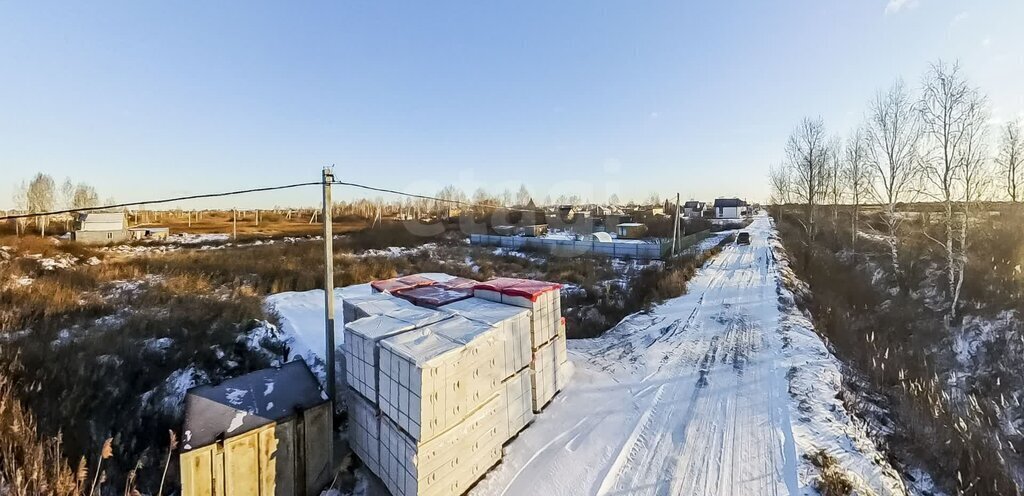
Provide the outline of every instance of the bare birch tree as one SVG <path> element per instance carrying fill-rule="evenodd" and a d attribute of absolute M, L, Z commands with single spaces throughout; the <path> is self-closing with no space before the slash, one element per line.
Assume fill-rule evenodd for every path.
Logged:
<path fill-rule="evenodd" d="M 864 200 L 870 193 L 870 188 L 873 181 L 873 170 L 868 163 L 868 155 L 866 134 L 863 128 L 857 128 L 848 139 L 845 147 L 841 174 L 848 191 L 852 205 L 851 218 L 851 250 L 856 254 L 856 244 L 859 228 L 860 207 Z"/>
<path fill-rule="evenodd" d="M 992 184 L 992 173 L 988 165 L 988 152 L 987 148 L 988 136 L 987 122 L 989 118 L 987 100 L 978 89 L 971 91 L 967 99 L 968 103 L 964 115 L 966 133 L 958 157 L 960 199 L 962 207 L 962 218 L 960 224 L 960 235 L 958 240 L 957 277 L 950 304 L 949 317 L 951 321 L 957 317 L 957 309 L 970 253 L 970 232 L 972 207 L 986 197 Z"/>
<path fill-rule="evenodd" d="M 15 187 L 12 199 L 15 207 L 21 213 L 25 213 L 29 211 L 28 200 L 28 186 L 26 182 L 23 181 Z M 16 235 L 21 236 L 25 231 L 26 224 L 28 219 L 23 217 L 15 220 Z"/>
<path fill-rule="evenodd" d="M 842 168 L 842 141 L 837 137 L 833 137 L 829 142 L 827 146 L 828 151 L 825 171 L 827 195 L 827 199 L 832 207 L 832 225 L 834 233 L 838 233 L 838 227 L 839 209 L 844 197 L 846 193 L 846 185 L 843 181 L 841 176 Z"/>
<path fill-rule="evenodd" d="M 28 184 L 27 195 L 27 200 L 28 210 L 32 213 L 40 213 L 49 211 L 54 208 L 56 200 L 56 189 L 54 180 L 48 175 L 38 172 Z M 40 235 L 45 237 L 45 232 L 47 216 L 41 215 L 37 220 L 40 230 Z"/>
<path fill-rule="evenodd" d="M 972 105 L 971 96 L 976 93 L 961 74 L 958 65 L 949 66 L 940 61 L 932 65 L 925 74 L 922 81 L 922 96 L 919 104 L 922 128 L 922 175 L 925 185 L 924 194 L 941 204 L 943 234 L 940 240 L 929 235 L 927 225 L 922 231 L 925 236 L 942 246 L 946 261 L 947 294 L 952 298 L 960 265 L 954 244 L 955 230 L 954 206 L 957 202 L 957 190 L 960 185 L 962 159 L 972 123 L 967 114 Z"/>
<path fill-rule="evenodd" d="M 902 202 L 914 201 L 919 179 L 919 161 L 917 148 L 920 138 L 919 116 L 914 103 L 902 80 L 898 80 L 886 91 L 880 91 L 870 105 L 866 130 L 868 145 L 868 162 L 873 169 L 875 179 L 870 188 L 871 196 L 884 207 L 882 216 L 887 228 L 887 235 L 894 274 L 899 282 L 901 272 L 899 257 L 901 216 L 897 209 Z"/>
<path fill-rule="evenodd" d="M 1011 201 L 1015 203 L 1020 202 L 1024 193 L 1024 140 L 1021 135 L 1020 122 L 1015 120 L 1005 124 L 1000 134 L 1000 143 L 995 161 L 1002 181 L 1002 185 Z"/>
<path fill-rule="evenodd" d="M 818 206 L 825 200 L 827 189 L 828 146 L 823 120 L 819 117 L 814 119 L 804 118 L 790 136 L 786 146 L 787 159 L 791 174 L 790 178 L 792 200 L 805 206 L 804 218 L 800 221 L 807 235 L 809 243 L 813 243 L 817 234 L 816 219 Z"/>
<path fill-rule="evenodd" d="M 72 196 L 72 200 L 70 208 L 80 209 L 98 206 L 100 202 L 98 194 L 93 186 L 83 183 L 79 183 L 75 188 Z"/>
<path fill-rule="evenodd" d="M 790 168 L 783 164 L 769 167 L 769 179 L 771 191 L 771 202 L 779 208 L 780 221 L 784 211 L 784 206 L 792 202 L 792 181 Z"/>

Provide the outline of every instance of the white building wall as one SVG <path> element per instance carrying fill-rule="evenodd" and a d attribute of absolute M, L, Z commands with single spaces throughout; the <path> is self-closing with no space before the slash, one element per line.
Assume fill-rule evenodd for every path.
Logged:
<path fill-rule="evenodd" d="M 715 207 L 715 218 L 738 218 L 742 217 L 741 212 L 743 207 Z"/>

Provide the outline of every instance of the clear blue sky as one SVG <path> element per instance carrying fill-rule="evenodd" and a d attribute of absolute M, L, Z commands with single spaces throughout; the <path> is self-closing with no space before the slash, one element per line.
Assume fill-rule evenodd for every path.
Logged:
<path fill-rule="evenodd" d="M 586 1 L 417 2 L 336 1 L 326 2 L 1 2 L 0 15 L 0 207 L 10 206 L 13 185 L 39 171 L 92 183 L 101 193 L 123 201 L 318 179 L 320 167 L 333 163 L 342 179 L 433 193 L 446 183 L 497 190 L 524 182 L 537 198 L 575 192 L 598 200 L 613 191 L 624 199 L 654 192 L 709 199 L 725 194 L 764 199 L 766 167 L 782 159 L 785 139 L 800 117 L 821 115 L 832 132 L 844 133 L 861 120 L 869 98 L 899 76 L 916 85 L 929 61 L 959 59 L 969 77 L 988 92 L 997 121 L 1024 112 L 1024 1 L 887 0 L 678 2 Z M 318 192 L 311 189 L 197 204 L 203 206 L 314 205 Z M 334 196 L 348 198 L 355 192 L 338 189 Z"/>

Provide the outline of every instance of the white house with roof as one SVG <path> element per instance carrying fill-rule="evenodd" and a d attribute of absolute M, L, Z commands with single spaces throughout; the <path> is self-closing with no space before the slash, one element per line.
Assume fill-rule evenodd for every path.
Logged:
<path fill-rule="evenodd" d="M 748 204 L 745 201 L 738 198 L 720 198 L 715 200 L 713 207 L 714 217 L 718 219 L 739 219 L 745 216 Z"/>
<path fill-rule="evenodd" d="M 128 232 L 124 212 L 110 213 L 96 213 L 80 213 L 73 234 L 73 239 L 80 242 L 101 244 L 122 241 L 127 238 Z"/>
<path fill-rule="evenodd" d="M 706 202 L 704 202 L 693 200 L 689 200 L 684 203 L 683 208 L 683 214 L 685 217 L 698 218 L 702 217 L 706 208 Z"/>

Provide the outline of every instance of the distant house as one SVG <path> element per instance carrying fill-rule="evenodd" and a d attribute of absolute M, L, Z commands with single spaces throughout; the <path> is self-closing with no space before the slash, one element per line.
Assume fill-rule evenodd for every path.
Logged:
<path fill-rule="evenodd" d="M 572 205 L 559 205 L 557 208 L 557 215 L 564 223 L 573 223 L 590 217 L 591 213 L 590 210 Z"/>
<path fill-rule="evenodd" d="M 736 198 L 720 198 L 715 200 L 713 208 L 714 212 L 714 217 L 720 219 L 738 219 L 746 215 L 746 211 L 748 204 L 743 200 Z"/>
<path fill-rule="evenodd" d="M 619 238 L 626 239 L 641 239 L 647 232 L 647 225 L 640 223 L 621 223 L 617 225 L 617 234 Z"/>
<path fill-rule="evenodd" d="M 684 217 L 699 218 L 703 217 L 706 207 L 706 202 L 691 200 L 684 203 L 683 210 Z"/>
<path fill-rule="evenodd" d="M 99 244 L 117 242 L 127 239 L 128 235 L 124 213 L 87 213 L 79 214 L 73 234 L 73 240 L 85 243 L 95 243 Z"/>

